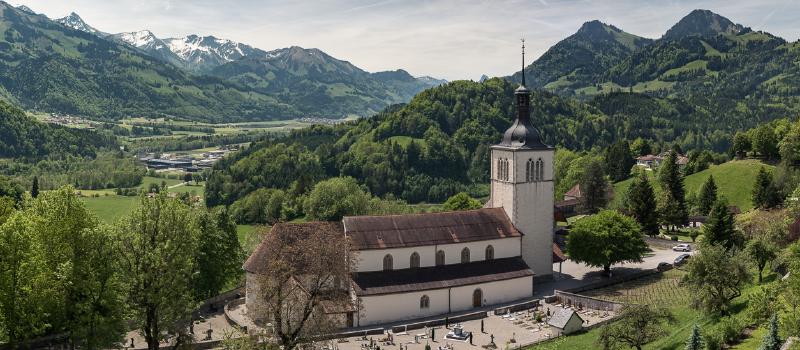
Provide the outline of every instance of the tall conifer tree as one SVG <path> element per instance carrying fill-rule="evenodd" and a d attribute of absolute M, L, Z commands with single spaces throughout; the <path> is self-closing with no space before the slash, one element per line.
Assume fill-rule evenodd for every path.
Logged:
<path fill-rule="evenodd" d="M 663 191 L 666 195 L 662 196 L 663 203 L 661 203 L 663 209 L 662 213 L 664 224 L 675 226 L 682 226 L 688 222 L 688 212 L 686 207 L 685 194 L 685 190 L 683 180 L 683 176 L 677 163 L 678 152 L 675 150 L 671 150 L 661 163 L 659 171 L 659 178 Z"/>
<path fill-rule="evenodd" d="M 646 172 L 642 171 L 638 175 L 634 180 L 628 190 L 627 195 L 626 207 L 630 215 L 636 219 L 642 227 L 643 232 L 648 235 L 653 236 L 657 235 L 659 231 L 657 206 L 654 191 L 647 177 Z"/>
<path fill-rule="evenodd" d="M 717 187 L 714 180 L 711 174 L 701 188 L 698 200 L 698 207 L 701 215 L 706 215 L 710 212 L 711 208 L 717 199 Z"/>

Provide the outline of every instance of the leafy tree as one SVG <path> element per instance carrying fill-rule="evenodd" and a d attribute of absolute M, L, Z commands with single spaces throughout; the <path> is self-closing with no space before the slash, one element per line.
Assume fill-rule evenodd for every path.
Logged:
<path fill-rule="evenodd" d="M 41 194 L 32 204 L 29 215 L 34 218 L 32 228 L 43 251 L 43 259 L 52 283 L 49 293 L 58 299 L 47 305 L 51 316 L 49 321 L 56 331 L 66 331 L 73 346 L 92 349 L 108 347 L 120 341 L 124 332 L 122 302 L 123 289 L 120 277 L 117 252 L 113 239 L 105 227 L 100 227 L 96 219 L 76 194 L 74 188 L 68 186 Z M 64 266 L 71 267 L 65 271 Z"/>
<path fill-rule="evenodd" d="M 237 278 L 244 257 L 236 231 L 236 225 L 227 209 L 221 208 L 207 211 L 202 211 L 199 215 L 198 223 L 199 227 L 199 242 L 196 257 L 197 272 L 194 284 L 196 300 L 202 300 L 217 295 L 229 282 Z"/>
<path fill-rule="evenodd" d="M 752 194 L 752 200 L 755 207 L 768 209 L 777 206 L 780 202 L 780 197 L 777 189 L 774 183 L 772 175 L 762 166 L 760 169 L 756 179 Z"/>
<path fill-rule="evenodd" d="M 777 315 L 773 315 L 770 321 L 770 325 L 768 333 L 764 337 L 761 344 L 758 349 L 761 350 L 781 350 L 782 342 L 779 336 L 778 331 L 778 320 Z"/>
<path fill-rule="evenodd" d="M 39 189 L 38 176 L 34 176 L 32 182 L 31 190 L 30 193 L 32 198 L 37 198 L 39 194 Z"/>
<path fill-rule="evenodd" d="M 733 151 L 736 155 L 740 155 L 745 156 L 747 152 L 751 151 L 751 143 L 750 138 L 748 134 L 744 132 L 737 132 L 734 137 L 733 142 L 733 148 L 732 146 Z"/>
<path fill-rule="evenodd" d="M 755 292 L 748 295 L 747 299 L 747 319 L 755 324 L 761 324 L 769 320 L 782 306 L 779 299 L 781 292 L 780 286 L 773 284 L 769 284 L 762 286 Z"/>
<path fill-rule="evenodd" d="M 621 140 L 614 143 L 606 149 L 604 156 L 604 162 L 606 174 L 610 177 L 613 182 L 618 182 L 627 179 L 630 175 L 631 169 L 635 163 L 634 157 L 632 156 L 629 144 L 626 140 Z"/>
<path fill-rule="evenodd" d="M 741 246 L 743 239 L 736 229 L 734 219 L 728 208 L 727 201 L 720 199 L 714 205 L 711 210 L 708 220 L 703 227 L 704 243 L 712 245 L 720 245 L 729 250 L 733 248 Z"/>
<path fill-rule="evenodd" d="M 449 211 L 468 210 L 481 208 L 482 204 L 477 200 L 471 197 L 465 192 L 461 192 L 449 198 L 443 205 L 443 209 Z"/>
<path fill-rule="evenodd" d="M 632 218 L 611 210 L 605 210 L 596 214 L 577 221 L 571 231 L 566 243 L 566 252 L 573 261 L 586 264 L 593 267 L 602 267 L 605 273 L 610 276 L 610 265 L 622 262 L 641 262 L 643 255 L 650 250 L 641 235 L 641 229 L 638 223 Z"/>
<path fill-rule="evenodd" d="M 665 325 L 676 321 L 674 317 L 666 308 L 654 308 L 648 305 L 629 305 L 624 308 L 616 321 L 602 327 L 600 331 L 598 342 L 605 350 L 624 348 L 633 348 L 641 350 L 643 346 L 656 340 L 666 335 Z"/>
<path fill-rule="evenodd" d="M 185 173 L 183 177 L 183 181 L 187 183 L 191 182 L 193 178 L 192 174 L 187 172 L 188 173 Z"/>
<path fill-rule="evenodd" d="M 661 163 L 659 171 L 659 178 L 663 191 L 661 206 L 662 208 L 661 213 L 665 224 L 675 226 L 683 226 L 688 220 L 688 211 L 686 207 L 685 192 L 683 177 L 677 164 L 677 152 L 673 150 L 669 152 Z"/>
<path fill-rule="evenodd" d="M 696 323 L 693 327 L 690 337 L 687 341 L 686 345 L 685 350 L 703 350 L 703 341 L 701 335 L 699 326 Z"/>
<path fill-rule="evenodd" d="M 721 246 L 708 244 L 704 246 L 701 250 L 690 259 L 683 281 L 694 291 L 694 304 L 703 308 L 710 314 L 722 314 L 727 313 L 731 300 L 741 295 L 741 289 L 750 278 L 748 270 L 743 257 L 735 255 Z"/>
<path fill-rule="evenodd" d="M 625 204 L 628 211 L 637 221 L 641 226 L 645 234 L 652 236 L 656 236 L 659 231 L 657 206 L 654 191 L 646 174 L 643 170 L 634 180 L 628 190 Z"/>
<path fill-rule="evenodd" d="M 607 205 L 607 199 L 608 184 L 605 178 L 601 161 L 595 160 L 588 163 L 580 181 L 581 195 L 581 205 L 584 210 L 590 213 L 596 213 Z"/>
<path fill-rule="evenodd" d="M 260 223 L 273 224 L 281 220 L 290 219 L 282 215 L 284 207 L 290 205 L 290 201 L 286 192 L 282 190 L 261 188 L 252 192 L 233 203 L 230 207 L 230 212 L 237 223 Z"/>
<path fill-rule="evenodd" d="M 700 190 L 698 201 L 698 208 L 701 215 L 707 215 L 710 211 L 713 205 L 717 200 L 717 187 L 713 178 L 713 175 L 709 175 L 709 177 L 703 185 Z"/>
<path fill-rule="evenodd" d="M 306 213 L 310 219 L 315 220 L 336 221 L 347 215 L 362 215 L 366 213 L 369 205 L 370 195 L 364 191 L 354 178 L 350 177 L 341 177 L 325 180 L 320 182 L 315 185 L 304 202 L 303 207 Z"/>
<path fill-rule="evenodd" d="M 251 297 L 256 301 L 248 312 L 258 318 L 269 319 L 274 327 L 273 333 L 278 344 L 287 350 L 293 350 L 299 345 L 313 340 L 323 334 L 329 334 L 338 326 L 332 318 L 325 314 L 323 307 L 338 309 L 350 308 L 355 306 L 347 293 L 330 293 L 331 286 L 341 286 L 340 282 L 349 280 L 355 258 L 343 256 L 342 252 L 350 251 L 346 240 L 341 239 L 338 232 L 332 229 L 319 229 L 305 231 L 297 227 L 288 226 L 283 230 L 273 230 L 265 236 L 261 246 L 267 250 L 265 254 L 271 258 L 256 271 L 252 271 L 254 282 L 259 286 Z"/>
<path fill-rule="evenodd" d="M 0 197 L 6 197 L 11 198 L 17 203 L 21 203 L 24 190 L 17 184 L 13 182 L 7 177 L 0 175 Z"/>
<path fill-rule="evenodd" d="M 13 350 L 20 342 L 40 334 L 45 331 L 48 310 L 43 306 L 52 298 L 47 287 L 48 281 L 45 274 L 45 264 L 37 250 L 32 228 L 31 217 L 21 212 L 14 212 L 0 228 L 0 332 Z"/>
<path fill-rule="evenodd" d="M 195 301 L 192 288 L 193 276 L 196 269 L 196 260 L 194 255 L 197 250 L 198 230 L 195 216 L 187 205 L 176 199 L 171 199 L 163 192 L 152 198 L 142 195 L 138 206 L 126 217 L 121 220 L 117 227 L 119 247 L 121 254 L 120 262 L 128 285 L 127 302 L 150 350 L 157 350 L 166 332 L 176 335 L 176 347 L 190 340 L 187 331 Z"/>
<path fill-rule="evenodd" d="M 763 124 L 752 131 L 752 150 L 756 153 L 766 158 L 770 159 L 778 154 L 778 141 L 773 128 L 767 124 Z"/>
<path fill-rule="evenodd" d="M 760 284 L 762 280 L 763 271 L 767 264 L 775 259 L 780 249 L 771 241 L 763 237 L 758 237 L 748 241 L 744 250 L 757 268 L 758 274 L 758 283 Z"/>
<path fill-rule="evenodd" d="M 634 140 L 630 147 L 632 152 L 634 156 L 644 156 L 652 153 L 652 149 L 650 143 L 646 140 L 645 140 L 640 137 Z"/>

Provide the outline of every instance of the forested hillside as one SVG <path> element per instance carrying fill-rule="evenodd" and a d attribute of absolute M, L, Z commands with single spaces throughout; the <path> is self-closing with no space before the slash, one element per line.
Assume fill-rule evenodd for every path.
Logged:
<path fill-rule="evenodd" d="M 552 47 L 525 69 L 527 79 L 526 83 L 532 87 L 545 87 L 551 90 L 570 94 L 575 88 L 582 87 L 588 82 L 593 81 L 595 77 L 618 64 L 635 51 L 650 44 L 653 40 L 637 36 L 623 31 L 616 27 L 595 20 L 584 23 L 577 32 L 561 41 Z M 521 71 L 510 77 L 514 81 L 521 82 Z"/>
<path fill-rule="evenodd" d="M 291 105 L 304 114 L 334 117 L 357 113 L 362 116 L 372 115 L 390 104 L 406 102 L 417 93 L 440 82 L 414 78 L 405 71 L 383 72 L 371 74 L 345 61 L 339 60 L 317 49 L 306 49 L 295 46 L 289 48 L 274 50 L 258 56 L 249 56 L 217 67 L 211 71 L 212 75 L 232 81 Z"/>
<path fill-rule="evenodd" d="M 99 149 L 113 149 L 116 145 L 116 140 L 113 135 L 94 132 L 88 130 L 74 129 L 38 122 L 29 117 L 20 109 L 0 100 L 0 152 L 0 158 L 18 158 L 32 160 L 37 160 L 49 157 L 76 156 L 83 157 L 94 157 Z"/>
<path fill-rule="evenodd" d="M 287 189 L 294 195 L 301 195 L 319 179 L 336 176 L 352 176 L 367 187 L 372 194 L 403 199 L 410 202 L 440 202 L 458 192 L 467 190 L 477 196 L 486 196 L 484 184 L 488 182 L 488 147 L 498 142 L 502 132 L 511 125 L 513 113 L 513 91 L 516 85 L 505 80 L 495 78 L 483 82 L 457 81 L 424 91 L 406 105 L 393 106 L 371 118 L 332 127 L 318 127 L 294 133 L 286 138 L 260 143 L 218 164 L 212 173 L 207 185 L 206 197 L 208 205 L 231 204 L 259 188 Z M 655 150 L 668 149 L 674 142 L 688 150 L 708 150 L 724 153 L 730 148 L 734 126 L 714 124 L 705 110 L 695 108 L 678 99 L 660 98 L 634 93 L 622 92 L 599 96 L 586 103 L 536 90 L 532 99 L 532 121 L 541 131 L 547 143 L 570 150 L 598 152 L 616 141 L 642 139 L 649 140 Z"/>

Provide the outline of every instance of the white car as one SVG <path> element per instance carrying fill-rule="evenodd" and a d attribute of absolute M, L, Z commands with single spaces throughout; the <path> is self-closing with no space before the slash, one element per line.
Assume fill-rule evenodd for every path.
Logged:
<path fill-rule="evenodd" d="M 679 244 L 673 247 L 672 248 L 673 251 L 680 251 L 687 252 L 691 251 L 691 246 L 688 244 Z"/>

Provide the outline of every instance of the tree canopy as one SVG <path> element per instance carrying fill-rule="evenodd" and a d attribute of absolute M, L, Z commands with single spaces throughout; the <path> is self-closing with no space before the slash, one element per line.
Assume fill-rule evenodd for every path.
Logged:
<path fill-rule="evenodd" d="M 605 273 L 610 275 L 612 265 L 621 262 L 641 262 L 643 255 L 650 250 L 642 237 L 641 229 L 638 223 L 632 218 L 611 210 L 605 210 L 580 220 L 575 223 L 567 239 L 566 252 L 570 259 L 578 263 L 583 263 L 595 267 L 602 267 Z"/>

